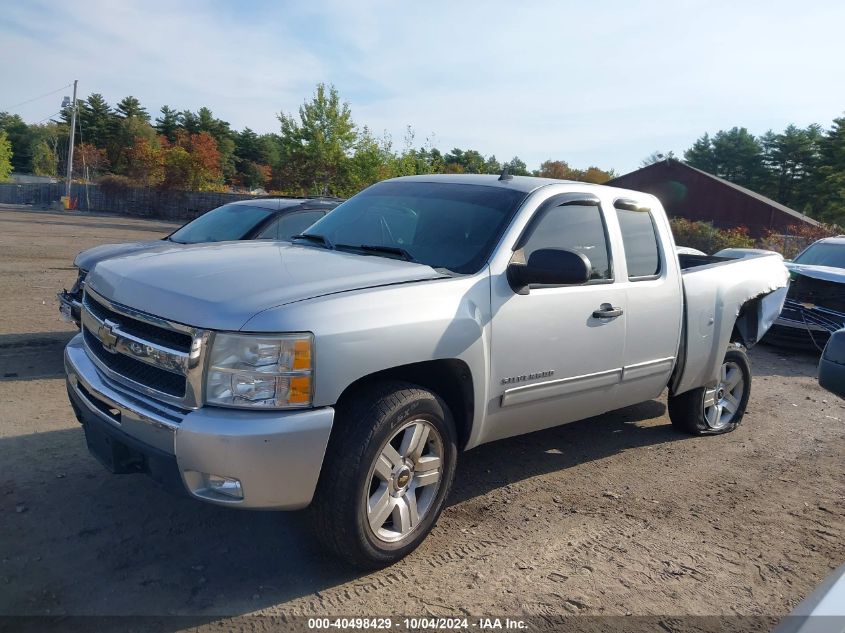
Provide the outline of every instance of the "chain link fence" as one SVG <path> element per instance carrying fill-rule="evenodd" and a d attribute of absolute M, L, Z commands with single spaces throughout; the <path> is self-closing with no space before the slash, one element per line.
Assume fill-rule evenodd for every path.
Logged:
<path fill-rule="evenodd" d="M 86 185 L 73 183 L 71 197 L 74 208 L 84 211 L 111 212 L 140 217 L 153 217 L 176 220 L 189 220 L 226 203 L 255 198 L 253 195 L 229 193 L 161 190 L 153 188 L 131 187 L 118 193 L 109 194 L 95 184 Z M 58 205 L 66 191 L 63 183 L 37 183 L 15 184 L 2 183 L 0 187 L 0 204 L 30 205 L 44 208 Z"/>

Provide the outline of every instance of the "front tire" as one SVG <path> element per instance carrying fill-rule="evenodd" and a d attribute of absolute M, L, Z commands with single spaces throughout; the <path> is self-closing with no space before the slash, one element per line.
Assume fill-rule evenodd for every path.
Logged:
<path fill-rule="evenodd" d="M 453 420 L 447 405 L 434 393 L 409 383 L 391 382 L 369 389 L 340 404 L 312 506 L 312 513 L 318 536 L 326 547 L 355 566 L 363 568 L 380 568 L 396 562 L 414 550 L 430 532 L 443 508 L 452 484 L 457 456 L 457 442 Z"/>
<path fill-rule="evenodd" d="M 720 370 L 719 382 L 714 389 L 699 388 L 668 398 L 668 407 L 671 424 L 678 430 L 694 435 L 710 435 L 727 433 L 736 429 L 742 421 L 750 394 L 751 380 L 750 363 L 743 347 L 734 344 L 727 352 Z"/>

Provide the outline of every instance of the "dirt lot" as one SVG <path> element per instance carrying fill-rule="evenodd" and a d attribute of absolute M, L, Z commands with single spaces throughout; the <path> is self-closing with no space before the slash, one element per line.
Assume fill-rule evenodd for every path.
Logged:
<path fill-rule="evenodd" d="M 136 219 L 0 210 L 0 614 L 194 615 L 217 627 L 221 618 L 257 612 L 266 614 L 411 615 L 522 615 L 785 614 L 845 558 L 845 406 L 815 384 L 815 356 L 787 354 L 762 345 L 751 352 L 755 375 L 748 415 L 739 431 L 724 437 L 689 438 L 670 429 L 663 399 L 578 423 L 482 447 L 463 455 L 450 504 L 430 538 L 408 559 L 390 569 L 364 575 L 342 568 L 315 547 L 305 515 L 231 511 L 168 495 L 142 476 L 109 476 L 86 451 L 82 432 L 66 400 L 60 351 L 74 330 L 58 320 L 54 293 L 73 282 L 72 255 L 97 243 L 146 239 L 172 231 L 168 225 Z M 241 628 L 259 627 L 254 618 Z"/>

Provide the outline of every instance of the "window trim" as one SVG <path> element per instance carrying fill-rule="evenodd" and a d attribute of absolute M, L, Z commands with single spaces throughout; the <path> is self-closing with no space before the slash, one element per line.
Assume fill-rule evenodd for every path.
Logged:
<path fill-rule="evenodd" d="M 582 287 L 592 285 L 603 285 L 615 283 L 615 267 L 612 246 L 603 207 L 599 197 L 590 193 L 579 193 L 571 192 L 554 195 L 543 202 L 535 211 L 515 242 L 511 250 L 514 254 L 509 261 L 509 265 L 515 262 L 517 253 L 524 259 L 523 249 L 544 217 L 553 209 L 563 206 L 595 206 L 598 212 L 604 237 L 608 261 L 609 277 L 605 279 L 591 279 L 584 283 L 575 285 L 565 284 L 530 284 L 529 289 Z"/>
<path fill-rule="evenodd" d="M 275 240 L 278 238 L 270 237 L 260 237 L 265 231 L 271 228 L 274 224 L 278 230 L 278 225 L 281 220 L 282 214 L 278 213 L 273 215 L 257 228 L 252 231 L 252 236 L 246 239 L 251 240 Z"/>
<path fill-rule="evenodd" d="M 633 199 L 629 198 L 616 198 L 613 202 L 614 211 L 617 212 L 617 224 L 618 224 L 623 247 L 626 257 L 626 273 L 628 273 L 628 281 L 632 282 L 647 281 L 661 278 L 665 269 L 664 263 L 665 259 L 659 234 L 658 228 L 655 221 L 652 208 Z M 627 251 L 624 234 L 618 215 L 618 210 L 647 213 L 651 224 L 656 246 L 658 261 L 658 268 L 656 273 L 649 275 L 635 276 L 631 276 L 628 270 Z"/>

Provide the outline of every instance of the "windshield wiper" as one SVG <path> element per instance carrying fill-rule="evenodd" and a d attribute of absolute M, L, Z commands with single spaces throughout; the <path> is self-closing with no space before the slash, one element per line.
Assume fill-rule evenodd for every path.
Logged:
<path fill-rule="evenodd" d="M 347 248 L 348 249 L 355 249 L 367 252 L 382 253 L 390 255 L 397 255 L 406 261 L 412 262 L 416 261 L 410 253 L 403 248 L 399 247 L 383 245 L 372 245 L 364 244 L 360 245 L 338 244 L 334 246 L 339 249 Z"/>
<path fill-rule="evenodd" d="M 327 237 L 317 234 L 306 234 L 302 233 L 291 236 L 291 239 L 301 239 L 321 243 L 326 248 L 330 250 L 335 248 Z"/>

